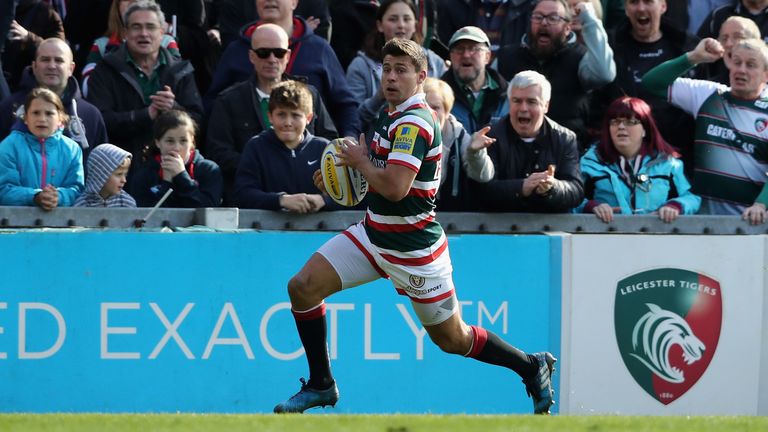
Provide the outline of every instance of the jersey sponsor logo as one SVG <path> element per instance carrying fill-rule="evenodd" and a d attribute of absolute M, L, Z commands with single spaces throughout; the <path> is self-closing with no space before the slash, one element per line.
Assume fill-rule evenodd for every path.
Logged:
<path fill-rule="evenodd" d="M 409 278 L 409 284 L 415 288 L 420 288 L 424 285 L 425 281 L 425 278 L 420 276 L 410 275 Z"/>
<path fill-rule="evenodd" d="M 768 126 L 768 119 L 764 118 L 758 118 L 755 122 L 755 129 L 758 133 L 762 133 Z"/>
<path fill-rule="evenodd" d="M 737 137 L 732 129 L 712 124 L 708 125 L 708 126 L 706 131 L 707 135 L 716 137 L 732 141 Z"/>
<path fill-rule="evenodd" d="M 392 147 L 392 152 L 397 152 L 401 153 L 412 154 L 415 147 L 416 140 L 419 130 L 418 128 L 412 125 L 400 125 L 396 131 Z"/>

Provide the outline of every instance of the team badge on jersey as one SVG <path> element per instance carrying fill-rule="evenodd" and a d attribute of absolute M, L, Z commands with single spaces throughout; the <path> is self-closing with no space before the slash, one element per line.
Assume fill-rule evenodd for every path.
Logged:
<path fill-rule="evenodd" d="M 418 127 L 411 125 L 399 125 L 396 131 L 392 145 L 392 152 L 396 152 L 412 154 L 414 150 L 417 136 L 419 131 Z"/>

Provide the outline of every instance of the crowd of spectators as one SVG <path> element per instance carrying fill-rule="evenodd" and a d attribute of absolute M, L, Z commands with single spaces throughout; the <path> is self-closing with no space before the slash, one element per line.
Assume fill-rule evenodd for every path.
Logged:
<path fill-rule="evenodd" d="M 103 207 L 198 207 L 237 206 L 303 213 L 340 209 L 313 187 L 314 164 L 323 145 L 336 137 L 367 135 L 385 106 L 381 78 L 381 46 L 395 37 L 421 43 L 429 62 L 426 98 L 440 124 L 443 144 L 437 211 L 558 213 L 585 212 L 609 223 L 615 214 L 657 214 L 665 223 L 687 214 L 733 214 L 757 225 L 768 220 L 768 0 L 81 0 L 75 1 L 7 0 L 0 8 L 0 205 L 35 205 L 47 210 L 72 205 Z"/>

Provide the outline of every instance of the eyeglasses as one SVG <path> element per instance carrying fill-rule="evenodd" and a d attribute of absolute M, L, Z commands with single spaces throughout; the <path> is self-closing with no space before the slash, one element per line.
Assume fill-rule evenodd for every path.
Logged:
<path fill-rule="evenodd" d="M 486 50 L 486 47 L 481 45 L 475 45 L 473 46 L 455 46 L 450 49 L 451 52 L 459 55 L 463 55 L 468 52 L 470 55 L 475 55 Z"/>
<path fill-rule="evenodd" d="M 131 32 L 135 33 L 139 33 L 144 30 L 148 31 L 149 32 L 154 32 L 159 30 L 162 28 L 158 25 L 154 24 L 146 24 L 144 25 L 137 23 L 133 24 L 130 24 L 127 29 Z"/>
<path fill-rule="evenodd" d="M 609 120 L 609 121 L 610 126 L 616 126 L 623 125 L 626 127 L 639 125 L 642 122 L 638 119 L 634 118 L 625 119 L 627 118 L 614 118 Z"/>
<path fill-rule="evenodd" d="M 265 59 L 269 58 L 270 54 L 274 55 L 276 59 L 281 59 L 287 54 L 288 50 L 281 48 L 251 48 L 251 51 L 255 53 L 257 57 L 261 59 Z"/>
<path fill-rule="evenodd" d="M 535 23 L 540 24 L 542 23 L 555 25 L 560 23 L 570 21 L 565 17 L 563 17 L 556 14 L 545 15 L 537 14 L 533 14 L 530 19 Z"/>

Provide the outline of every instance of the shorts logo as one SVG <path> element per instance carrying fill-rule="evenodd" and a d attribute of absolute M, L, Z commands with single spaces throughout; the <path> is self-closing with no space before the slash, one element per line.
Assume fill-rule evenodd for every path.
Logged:
<path fill-rule="evenodd" d="M 409 282 L 412 287 L 417 288 L 421 288 L 425 283 L 426 279 L 423 277 L 413 275 L 409 275 Z"/>
<path fill-rule="evenodd" d="M 412 154 L 415 147 L 416 139 L 418 135 L 419 129 L 411 125 L 400 125 L 396 131 L 394 139 L 392 143 L 392 152 L 396 152 Z"/>
<path fill-rule="evenodd" d="M 687 270 L 672 268 L 661 268 L 634 274 L 618 282 L 615 298 L 615 312 L 614 320 L 617 344 L 626 368 L 642 389 L 665 406 L 683 396 L 704 374 L 714 356 L 719 340 L 722 318 L 722 296 L 719 282 L 705 275 Z"/>

